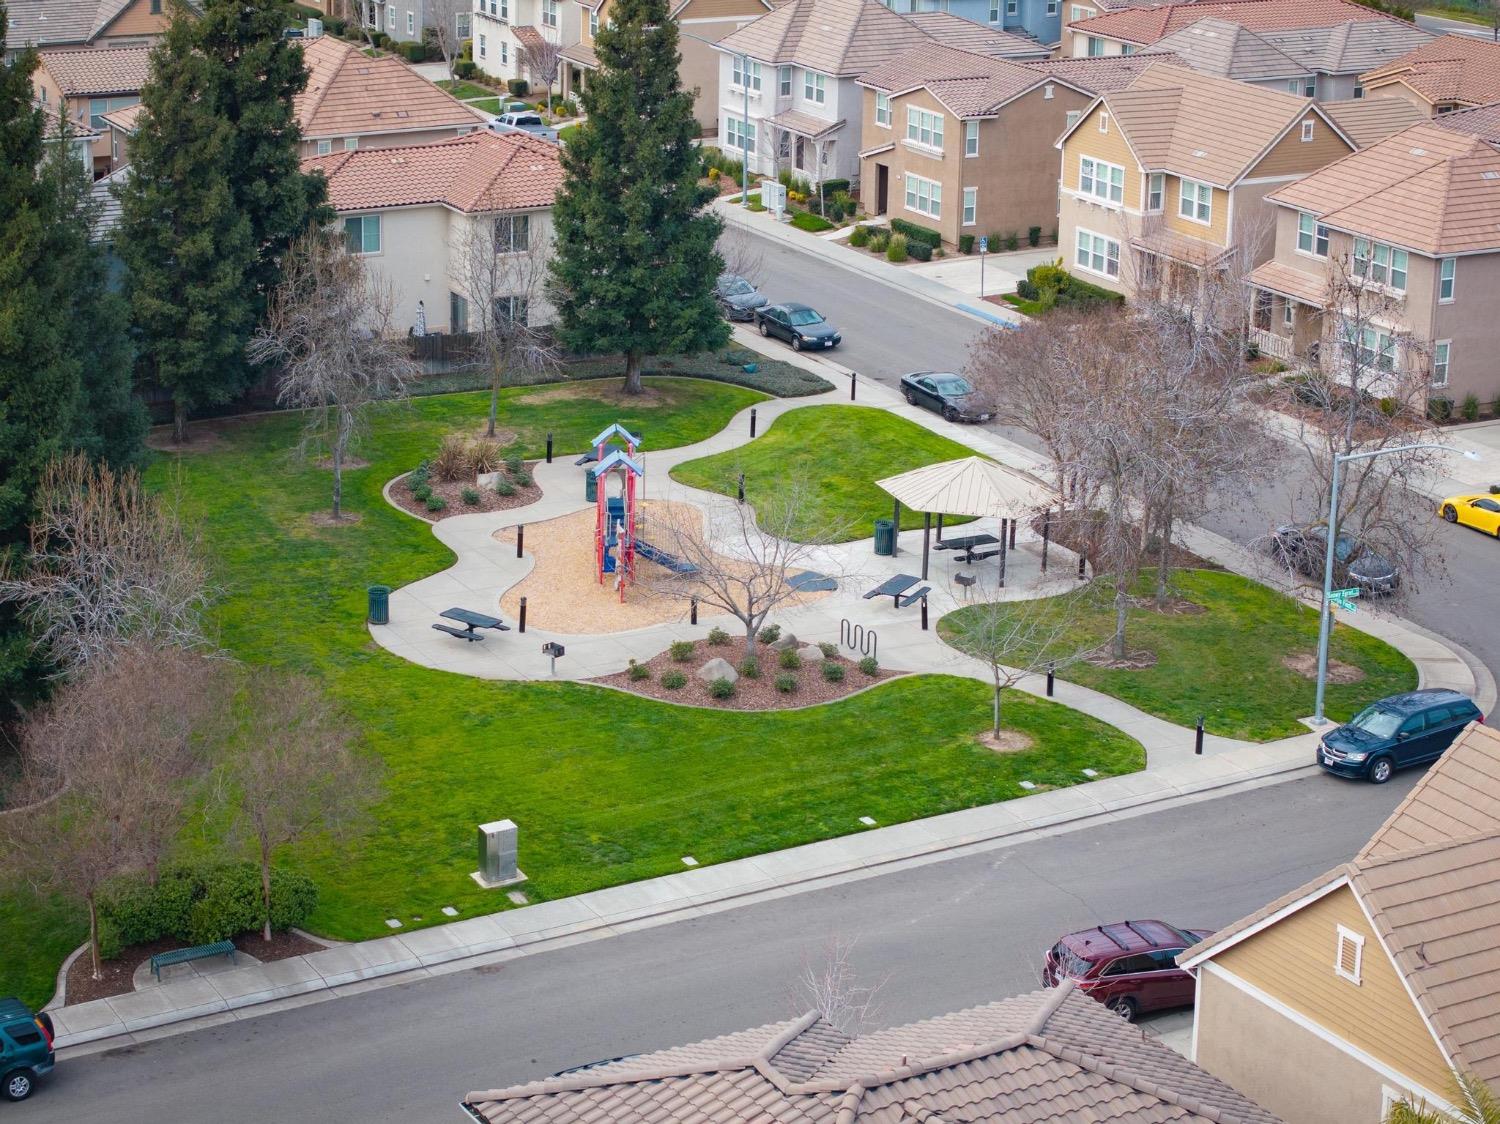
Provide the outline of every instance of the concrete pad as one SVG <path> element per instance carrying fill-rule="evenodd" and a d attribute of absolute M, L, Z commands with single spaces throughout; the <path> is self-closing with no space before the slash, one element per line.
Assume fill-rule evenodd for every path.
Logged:
<path fill-rule="evenodd" d="M 228 1009 L 223 1000 L 209 981 L 195 978 L 143 991 L 112 997 L 106 1000 L 114 1010 L 127 1031 L 133 1031 Z"/>
<path fill-rule="evenodd" d="M 1086 791 L 1084 786 L 1048 791 L 1017 802 L 1015 809 L 1026 825 L 1033 828 L 1050 825 L 1103 811 L 1103 807 L 1093 794 Z"/>
<path fill-rule="evenodd" d="M 323 979 L 328 987 L 332 987 L 373 976 L 387 975 L 418 966 L 418 962 L 401 937 L 387 937 L 323 950 L 306 955 L 304 959 Z"/>
<path fill-rule="evenodd" d="M 280 960 L 263 963 L 235 971 L 218 975 L 209 981 L 230 1009 L 247 1006 L 325 988 L 324 978 L 301 956 Z"/>

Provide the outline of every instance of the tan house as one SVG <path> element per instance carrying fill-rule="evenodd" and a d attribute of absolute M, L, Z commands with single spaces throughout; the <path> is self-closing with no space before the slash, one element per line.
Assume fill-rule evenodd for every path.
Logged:
<path fill-rule="evenodd" d="M 1334 869 L 1200 943 L 1178 957 L 1198 978 L 1193 1041 L 1196 1063 L 1294 1124 L 1379 1124 L 1393 1103 L 1408 1097 L 1447 1109 L 1450 1075 L 1457 1068 L 1493 1085 L 1500 1079 L 1500 827 L 1500 734 L 1473 724 L 1427 773 L 1354 860 Z"/>
<path fill-rule="evenodd" d="M 1096 1124 L 1279 1124 L 1278 1119 L 1068 985 L 851 1038 L 815 1013 L 697 1043 L 591 1066 L 583 1071 L 515 1087 L 467 1094 L 462 1106 L 472 1118 L 492 1124 L 771 1124 L 957 1124 L 1024 1124 L 1063 1120 Z"/>
<path fill-rule="evenodd" d="M 1286 183 L 1352 152 L 1355 147 L 1317 103 L 1298 97 L 1160 63 L 1146 69 L 1128 88 L 1107 93 L 1092 103 L 1056 144 L 1062 153 L 1058 227 L 1060 249 L 1070 268 L 1087 280 L 1131 297 L 1141 288 L 1162 286 L 1185 297 L 1199 285 L 1200 271 L 1260 260 L 1269 257 L 1272 211 L 1264 196 Z"/>
<path fill-rule="evenodd" d="M 1255 294 L 1255 336 L 1266 352 L 1288 360 L 1312 360 L 1337 335 L 1359 332 L 1360 345 L 1394 369 L 1430 379 L 1429 397 L 1460 401 L 1470 393 L 1487 402 L 1500 392 L 1500 325 L 1494 316 L 1493 295 L 1500 282 L 1500 145 L 1431 121 L 1420 124 L 1277 191 L 1269 199 L 1277 208 L 1275 254 L 1250 275 Z M 1346 303 L 1351 285 L 1374 286 L 1384 299 L 1356 325 L 1335 304 Z M 1461 117 L 1444 119 L 1444 125 L 1464 123 Z"/>
<path fill-rule="evenodd" d="M 33 87 L 40 101 L 64 113 L 74 126 L 85 125 L 96 135 L 93 150 L 93 169 L 97 177 L 111 170 L 111 152 L 107 114 L 139 104 L 141 90 L 148 78 L 150 47 L 126 47 L 122 48 L 81 48 L 46 50 L 39 53 L 40 64 L 32 75 Z"/>
<path fill-rule="evenodd" d="M 9 0 L 6 7 L 9 19 L 6 47 L 6 56 L 12 56 L 25 47 L 86 47 L 109 48 L 149 46 L 164 34 L 171 17 L 170 0 Z M 190 12 L 199 10 L 195 3 L 189 2 L 185 6 Z"/>
<path fill-rule="evenodd" d="M 1449 34 L 1417 47 L 1399 58 L 1365 73 L 1360 77 L 1368 97 L 1400 97 L 1420 107 L 1426 116 L 1435 116 L 1456 110 L 1500 101 L 1500 43 L 1467 35 Z"/>
<path fill-rule="evenodd" d="M 1034 226 L 1050 232 L 1055 222 L 1057 167 L 1054 139 L 1093 99 L 1092 91 L 1028 65 L 931 43 L 913 48 L 860 77 L 858 85 L 865 90 L 861 134 L 867 146 L 859 155 L 862 199 L 869 214 L 897 217 L 936 229 L 951 247 L 963 236 L 1025 231 Z"/>

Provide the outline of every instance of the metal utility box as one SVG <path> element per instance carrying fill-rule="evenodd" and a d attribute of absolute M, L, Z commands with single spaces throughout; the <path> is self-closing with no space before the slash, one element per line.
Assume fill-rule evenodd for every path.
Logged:
<path fill-rule="evenodd" d="M 478 825 L 477 842 L 479 869 L 473 876 L 480 885 L 489 888 L 512 884 L 525 880 L 525 876 L 518 868 L 518 828 L 510 819 L 505 819 Z"/>

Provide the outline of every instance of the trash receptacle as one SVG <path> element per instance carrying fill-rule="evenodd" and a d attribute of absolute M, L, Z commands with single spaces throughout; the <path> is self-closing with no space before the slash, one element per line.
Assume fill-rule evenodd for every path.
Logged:
<path fill-rule="evenodd" d="M 597 495 L 598 481 L 592 470 L 586 468 L 585 474 L 586 482 L 585 497 L 586 501 L 592 503 L 597 501 Z"/>
<path fill-rule="evenodd" d="M 876 555 L 885 556 L 894 556 L 895 550 L 896 528 L 893 520 L 881 518 L 874 521 L 874 551 Z"/>
<path fill-rule="evenodd" d="M 390 587 L 383 585 L 370 585 L 368 589 L 368 623 L 379 625 L 385 625 L 389 623 L 389 596 L 391 591 Z"/>

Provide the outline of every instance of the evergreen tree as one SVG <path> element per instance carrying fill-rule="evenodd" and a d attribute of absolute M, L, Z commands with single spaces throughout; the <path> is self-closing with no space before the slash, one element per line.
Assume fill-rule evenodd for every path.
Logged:
<path fill-rule="evenodd" d="M 557 248 L 552 265 L 553 296 L 560 316 L 560 339 L 576 352 L 622 352 L 626 359 L 626 393 L 641 393 L 640 364 L 645 354 L 681 354 L 722 346 L 729 334 L 711 292 L 724 263 L 714 248 L 722 221 L 701 211 L 715 193 L 698 185 L 701 163 L 691 93 L 680 88 L 677 28 L 665 0 L 614 0 L 609 26 L 601 26 L 594 45 L 600 61 L 581 97 L 587 119 L 562 153 L 566 182 L 554 208 Z"/>

